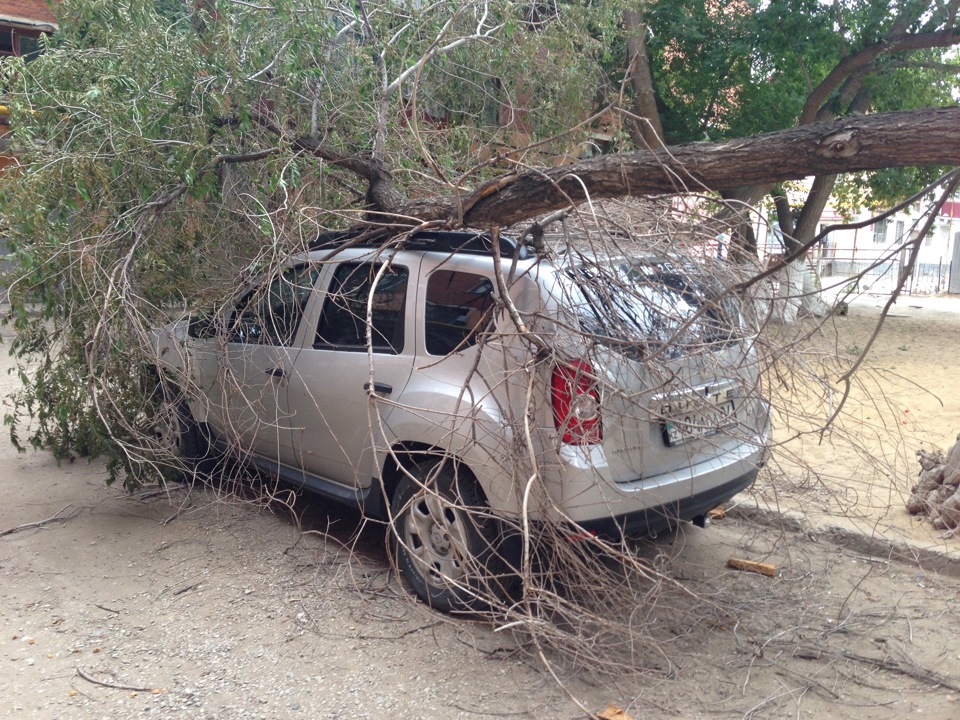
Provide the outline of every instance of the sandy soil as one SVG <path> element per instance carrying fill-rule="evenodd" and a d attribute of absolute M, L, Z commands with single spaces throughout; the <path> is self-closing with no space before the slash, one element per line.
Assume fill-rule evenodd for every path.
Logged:
<path fill-rule="evenodd" d="M 596 712 L 613 703 L 636 717 L 901 718 L 918 713 L 950 718 L 960 715 L 960 655 L 953 637 L 960 617 L 960 563 L 943 572 L 833 544 L 820 528 L 830 518 L 865 524 L 870 533 L 903 536 L 932 545 L 947 543 L 896 505 L 916 474 L 912 451 L 922 442 L 947 446 L 960 426 L 953 359 L 960 351 L 960 300 L 945 309 L 903 299 L 869 359 L 890 371 L 878 376 L 891 402 L 861 402 L 862 430 L 850 422 L 820 445 L 806 438 L 788 445 L 816 471 L 793 475 L 775 467 L 758 495 L 809 511 L 812 526 L 801 532 L 729 518 L 705 530 L 690 528 L 673 543 L 641 551 L 697 596 L 664 592 L 650 622 L 650 659 L 645 674 L 600 676 L 558 669 L 559 685 L 512 637 L 480 623 L 440 616 L 406 599 L 385 561 L 382 528 L 361 528 L 358 517 L 329 506 L 297 505 L 305 535 L 284 511 L 198 490 L 131 494 L 104 486 L 102 466 L 80 462 L 59 467 L 45 454 L 19 455 L 0 438 L 0 533 L 59 514 L 63 520 L 0 535 L 0 718 L 548 718 L 586 717 L 568 693 Z M 837 322 L 839 343 L 863 347 L 878 301 L 866 300 Z M 733 556 L 777 564 L 776 578 L 730 571 L 724 565 Z M 912 383 L 934 388 L 942 404 Z M 350 552 L 340 544 L 360 535 Z M 0 383 L 8 389 L 14 380 L 3 373 Z"/>
<path fill-rule="evenodd" d="M 864 355 L 887 297 L 864 295 L 851 304 L 849 316 L 831 318 L 808 345 L 804 364 L 825 366 L 832 391 L 829 401 L 809 404 L 810 422 L 777 418 L 776 436 L 783 444 L 775 462 L 754 493 L 768 506 L 800 512 L 813 525 L 840 524 L 870 535 L 898 538 L 915 545 L 954 553 L 960 549 L 958 539 L 945 539 L 920 517 L 910 517 L 903 507 L 920 468 L 915 457 L 917 449 L 950 448 L 960 431 L 960 375 L 957 359 L 960 354 L 960 298 L 902 297 L 893 305 L 874 344 Z M 822 359 L 837 354 L 852 358 L 864 354 L 863 364 L 853 381 L 842 415 L 827 433 L 801 434 L 811 425 L 818 428 L 842 399 L 844 387 L 838 380 L 848 364 L 831 366 Z M 773 382 L 775 390 L 779 390 L 796 409 L 796 395 Z"/>

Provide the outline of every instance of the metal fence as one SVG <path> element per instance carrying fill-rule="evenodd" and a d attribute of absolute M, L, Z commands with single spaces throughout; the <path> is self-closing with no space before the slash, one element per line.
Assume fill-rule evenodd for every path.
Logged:
<path fill-rule="evenodd" d="M 902 258 L 893 258 L 877 264 L 873 261 L 839 257 L 821 259 L 817 264 L 823 286 L 841 283 L 845 279 L 856 280 L 857 290 L 884 293 L 892 292 L 900 278 Z M 919 263 L 905 280 L 904 291 L 908 294 L 935 294 L 946 291 L 950 275 L 951 263 L 946 262 L 938 263 Z"/>

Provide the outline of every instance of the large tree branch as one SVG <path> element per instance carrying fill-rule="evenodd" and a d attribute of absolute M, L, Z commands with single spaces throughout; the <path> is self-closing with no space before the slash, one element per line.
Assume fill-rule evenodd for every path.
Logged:
<path fill-rule="evenodd" d="M 885 54 L 938 47 L 947 47 L 960 43 L 960 27 L 951 27 L 940 31 L 903 35 L 869 46 L 856 53 L 843 58 L 809 95 L 798 122 L 802 125 L 814 121 L 819 111 L 836 89 L 853 73 L 864 68 L 880 56 Z"/>
<path fill-rule="evenodd" d="M 816 234 L 820 219 L 829 201 L 837 180 L 837 174 L 817 175 L 812 184 L 799 216 L 793 229 L 793 237 L 800 243 L 805 243 Z M 872 95 L 868 87 L 864 87 L 862 82 L 853 80 L 851 90 L 857 88 L 848 106 L 849 112 L 856 113 L 866 112 L 872 104 Z"/>
<path fill-rule="evenodd" d="M 301 136 L 290 141 L 298 149 L 349 170 L 368 181 L 367 204 L 380 221 L 438 221 L 474 227 L 505 226 L 585 200 L 702 191 L 728 192 L 747 186 L 760 186 L 807 177 L 894 167 L 960 164 L 960 107 L 848 116 L 842 120 L 815 123 L 792 129 L 721 142 L 699 142 L 662 149 L 602 156 L 555 168 L 510 173 L 485 182 L 459 203 L 450 196 L 408 200 L 395 188 L 389 169 L 369 156 L 342 154 L 313 136 Z M 282 136 L 282 131 L 268 118 L 259 116 L 259 123 Z"/>
<path fill-rule="evenodd" d="M 722 191 L 749 185 L 760 185 L 811 176 L 894 167 L 960 164 L 960 107 L 851 116 L 839 121 L 812 124 L 798 128 L 717 143 L 698 142 L 653 152 L 644 151 L 599 157 L 560 167 L 505 176 L 483 185 L 464 201 L 464 225 L 476 226 L 507 225 L 567 206 L 570 202 L 635 195 L 655 195 L 707 190 Z M 454 202 L 444 199 L 407 204 L 395 210 L 427 220 L 442 219 L 441 211 L 454 218 Z"/>
<path fill-rule="evenodd" d="M 219 154 L 197 171 L 195 180 L 199 179 L 208 173 L 218 168 L 222 165 L 239 164 L 260 161 L 279 152 L 280 147 L 272 147 L 263 150 L 246 154 Z M 159 211 L 182 196 L 189 190 L 190 184 L 186 182 L 182 182 L 171 191 L 157 199 L 147 203 L 143 208 L 152 210 Z"/>
<path fill-rule="evenodd" d="M 367 208 L 376 211 L 392 212 L 406 203 L 407 199 L 396 187 L 391 173 L 385 162 L 369 154 L 353 153 L 345 153 L 333 147 L 323 139 L 313 134 L 305 134 L 291 138 L 270 114 L 253 110 L 252 115 L 259 125 L 273 133 L 298 151 L 314 156 L 351 172 L 367 181 L 366 202 Z"/>
<path fill-rule="evenodd" d="M 301 136 L 293 139 L 292 144 L 297 149 L 350 171 L 366 180 L 369 185 L 365 196 L 367 208 L 375 211 L 382 210 L 389 212 L 405 203 L 407 198 L 396 188 L 391 172 L 385 163 L 377 158 L 366 155 L 351 155 L 340 152 L 313 136 Z"/>
<path fill-rule="evenodd" d="M 251 113 L 253 117 L 260 126 L 273 133 L 281 140 L 298 150 L 348 170 L 370 182 L 376 181 L 378 176 L 386 172 L 385 167 L 371 157 L 358 154 L 348 154 L 338 150 L 318 136 L 313 134 L 305 134 L 291 138 L 270 114 L 254 109 Z"/>
<path fill-rule="evenodd" d="M 342 152 L 315 136 L 309 135 L 303 135 L 294 138 L 290 141 L 293 147 L 303 152 L 348 170 L 370 182 L 375 181 L 378 175 L 386 170 L 382 164 L 377 162 L 371 157 L 358 154 L 348 154 Z"/>

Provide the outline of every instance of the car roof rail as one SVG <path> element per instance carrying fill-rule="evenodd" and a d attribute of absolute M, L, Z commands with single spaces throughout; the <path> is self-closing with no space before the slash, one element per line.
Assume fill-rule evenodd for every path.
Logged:
<path fill-rule="evenodd" d="M 451 231 L 441 230 L 425 230 L 417 232 L 406 238 L 396 245 L 399 249 L 443 252 L 450 254 L 464 253 L 478 255 L 493 255 L 493 241 L 489 233 L 480 231 L 462 230 Z M 388 238 L 382 230 L 351 229 L 343 231 L 335 231 L 322 234 L 309 244 L 309 250 L 335 249 L 342 246 L 380 248 Z M 502 257 L 512 257 L 516 254 L 519 260 L 528 259 L 532 253 L 527 245 L 519 245 L 512 237 L 499 235 L 499 252 Z"/>

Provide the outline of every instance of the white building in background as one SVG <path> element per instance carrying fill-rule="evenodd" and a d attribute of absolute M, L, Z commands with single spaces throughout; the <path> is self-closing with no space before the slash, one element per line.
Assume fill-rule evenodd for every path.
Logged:
<path fill-rule="evenodd" d="M 901 211 L 882 221 L 856 228 L 845 227 L 831 231 L 820 245 L 809 252 L 809 259 L 820 275 L 823 287 L 841 282 L 846 278 L 862 274 L 858 287 L 859 291 L 889 292 L 896 286 L 902 268 L 906 268 L 913 247 L 925 222 L 921 212 L 917 210 L 911 213 Z M 960 293 L 960 200 L 945 203 L 929 234 L 920 239 L 918 262 L 904 283 L 904 291 L 913 294 Z M 761 258 L 780 255 L 784 252 L 778 229 L 761 224 L 756 229 Z M 868 222 L 874 214 L 865 212 L 848 222 L 828 207 L 821 218 L 819 232 L 833 225 L 848 225 Z"/>

